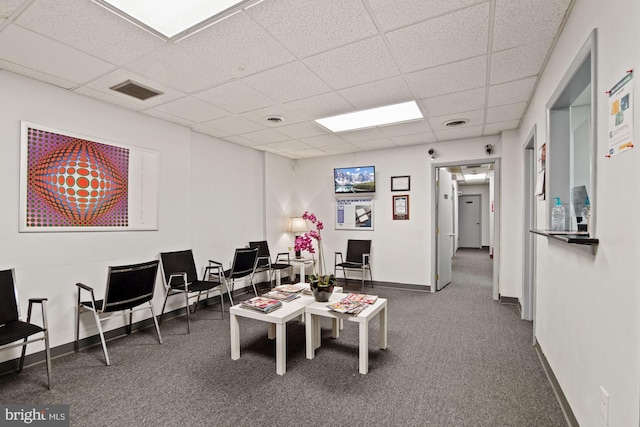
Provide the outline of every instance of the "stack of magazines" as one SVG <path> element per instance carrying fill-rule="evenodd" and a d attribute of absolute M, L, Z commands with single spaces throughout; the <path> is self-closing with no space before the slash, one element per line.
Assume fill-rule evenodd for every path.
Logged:
<path fill-rule="evenodd" d="M 280 300 L 280 301 L 287 302 L 291 301 L 300 297 L 299 293 L 295 292 L 288 292 L 276 289 L 275 289 L 263 294 L 263 297 Z"/>
<path fill-rule="evenodd" d="M 298 293 L 304 290 L 309 287 L 305 284 L 288 284 L 290 285 L 285 285 L 275 286 L 274 290 L 291 293 Z"/>
<path fill-rule="evenodd" d="M 327 305 L 331 310 L 337 312 L 357 315 L 371 304 L 375 303 L 378 297 L 374 295 L 368 295 L 351 293 L 340 301 Z"/>
<path fill-rule="evenodd" d="M 275 299 L 258 296 L 242 302 L 241 307 L 253 309 L 265 313 L 269 313 L 281 307 L 283 302 Z"/>

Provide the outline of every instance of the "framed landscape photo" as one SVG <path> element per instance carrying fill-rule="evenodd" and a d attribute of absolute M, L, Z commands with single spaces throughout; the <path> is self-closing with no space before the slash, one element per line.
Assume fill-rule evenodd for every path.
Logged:
<path fill-rule="evenodd" d="M 392 196 L 393 204 L 393 220 L 409 220 L 409 194 L 402 195 Z"/>
<path fill-rule="evenodd" d="M 409 191 L 410 189 L 410 176 L 392 176 L 391 179 L 391 191 Z"/>

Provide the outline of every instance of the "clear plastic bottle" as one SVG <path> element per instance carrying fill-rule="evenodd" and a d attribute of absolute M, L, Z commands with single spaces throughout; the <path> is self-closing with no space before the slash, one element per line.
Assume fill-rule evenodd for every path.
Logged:
<path fill-rule="evenodd" d="M 561 202 L 560 197 L 555 197 L 556 203 L 552 210 L 551 221 L 551 227 L 552 231 L 561 231 L 565 230 L 565 209 Z"/>
<path fill-rule="evenodd" d="M 585 200 L 585 204 L 581 210 L 583 228 L 585 229 L 581 231 L 589 231 L 590 213 L 590 202 L 588 196 L 587 196 Z"/>

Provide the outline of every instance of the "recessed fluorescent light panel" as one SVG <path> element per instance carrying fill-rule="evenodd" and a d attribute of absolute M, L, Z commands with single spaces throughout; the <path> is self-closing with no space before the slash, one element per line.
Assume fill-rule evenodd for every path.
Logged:
<path fill-rule="evenodd" d="M 410 121 L 424 118 L 415 101 L 408 102 L 365 110 L 358 111 L 340 115 L 314 120 L 319 124 L 333 132 L 340 132 L 361 129 Z"/>
<path fill-rule="evenodd" d="M 238 10 L 247 3 L 257 3 L 254 0 L 136 0 L 92 0 L 96 3 L 117 14 L 135 24 L 165 39 L 171 39 L 178 35 L 186 35 L 203 28 L 205 26 Z"/>

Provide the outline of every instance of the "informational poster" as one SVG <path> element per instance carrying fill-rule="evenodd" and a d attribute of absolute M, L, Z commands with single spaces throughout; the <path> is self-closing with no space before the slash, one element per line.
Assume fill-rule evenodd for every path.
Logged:
<path fill-rule="evenodd" d="M 608 155 L 613 156 L 630 149 L 633 148 L 633 80 L 633 72 L 630 70 L 609 92 L 609 150 Z"/>
<path fill-rule="evenodd" d="M 92 138 L 29 123 L 22 122 L 20 198 L 20 232 L 75 231 L 109 231 L 154 230 L 158 228 L 157 218 L 158 202 L 157 196 L 159 156 L 157 152 L 117 144 L 98 141 Z"/>
<path fill-rule="evenodd" d="M 359 198 L 355 199 L 336 199 L 336 230 L 373 230 L 374 202 L 372 198 Z"/>

